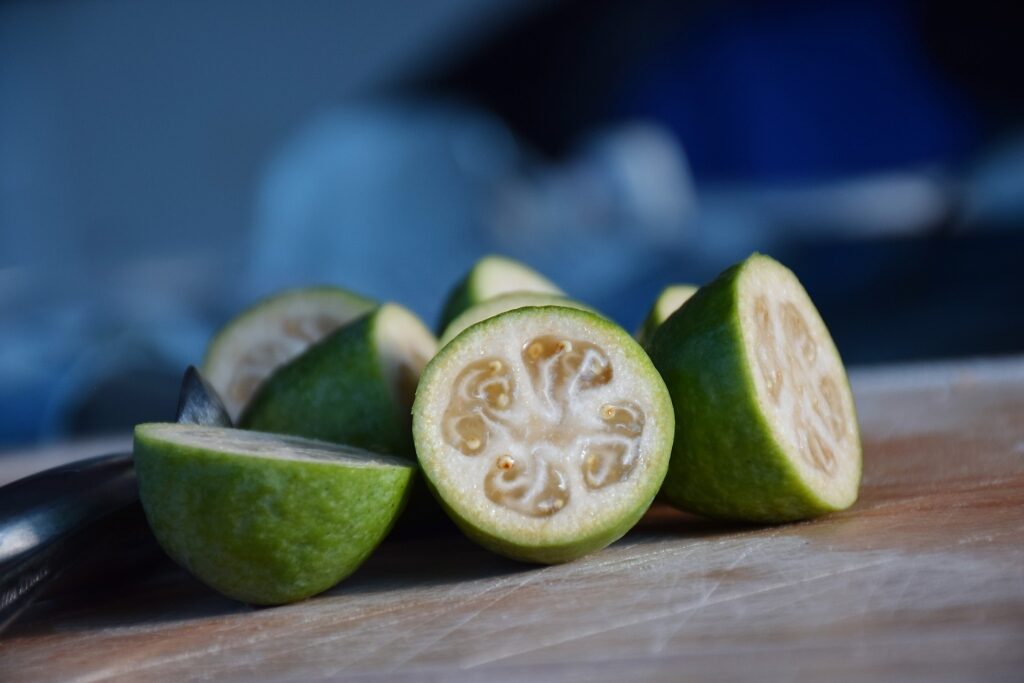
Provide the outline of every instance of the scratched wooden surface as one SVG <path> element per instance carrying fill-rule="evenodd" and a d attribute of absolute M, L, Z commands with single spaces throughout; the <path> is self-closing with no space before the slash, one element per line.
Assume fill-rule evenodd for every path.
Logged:
<path fill-rule="evenodd" d="M 536 568 L 501 560 L 459 538 L 389 541 L 353 578 L 326 594 L 298 605 L 257 610 L 223 599 L 171 567 L 99 595 L 66 595 L 41 601 L 0 638 L 0 681 L 213 680 L 241 681 L 333 679 L 446 681 L 794 679 L 853 680 L 1024 680 L 1024 358 L 1020 359 L 870 370 L 853 373 L 867 456 L 861 500 L 851 511 L 813 522 L 769 528 L 728 527 L 658 508 L 624 540 L 588 558 L 563 566 Z M 25 468 L 24 456 L 0 460 L 0 471 Z M 46 464 L 81 451 L 51 448 L 45 455 Z"/>

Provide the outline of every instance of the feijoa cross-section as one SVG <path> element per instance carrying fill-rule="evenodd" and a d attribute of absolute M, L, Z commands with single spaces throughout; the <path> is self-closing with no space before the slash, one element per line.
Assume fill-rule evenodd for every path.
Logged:
<path fill-rule="evenodd" d="M 494 551 L 521 560 L 548 563 L 567 561 L 611 543 L 635 524 L 652 502 L 666 471 L 674 426 L 670 400 L 664 383 L 639 345 L 619 326 L 593 313 L 571 308 L 546 306 L 521 308 L 497 315 L 466 329 L 441 350 L 423 372 L 413 411 L 416 450 L 425 477 L 444 507 L 467 535 Z"/>

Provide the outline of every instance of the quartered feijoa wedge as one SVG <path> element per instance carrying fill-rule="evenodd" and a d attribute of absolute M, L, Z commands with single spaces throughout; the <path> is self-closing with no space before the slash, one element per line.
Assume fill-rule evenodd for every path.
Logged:
<path fill-rule="evenodd" d="M 420 373 L 436 351 L 436 340 L 416 315 L 398 304 L 386 303 L 332 333 L 300 355 L 279 368 L 260 386 L 240 418 L 239 425 L 248 429 L 314 438 L 412 458 L 411 407 Z"/>
<path fill-rule="evenodd" d="M 516 559 L 544 563 L 565 562 L 603 547 L 620 537 L 640 519 L 658 491 L 666 471 L 674 428 L 671 404 L 664 383 L 639 345 L 619 326 L 593 313 L 569 307 L 524 307 L 489 318 L 465 330 L 440 351 L 424 371 L 413 410 L 416 451 L 426 480 L 449 514 L 468 536 L 494 551 Z"/>
<path fill-rule="evenodd" d="M 460 282 L 453 288 L 444 305 L 438 329 L 440 335 L 454 319 L 468 308 L 493 297 L 513 292 L 535 292 L 558 295 L 564 295 L 563 290 L 532 268 L 510 258 L 490 254 L 478 260 Z"/>
<path fill-rule="evenodd" d="M 263 381 L 278 367 L 299 355 L 311 345 L 348 322 L 372 309 L 376 305 L 374 301 L 343 289 L 327 286 L 287 290 L 258 302 L 226 324 L 213 339 L 207 349 L 202 368 L 203 374 L 219 393 L 231 418 L 236 421 L 247 403 Z"/>
<path fill-rule="evenodd" d="M 312 440 L 218 427 L 156 423 L 139 425 L 135 430 L 134 457 L 142 506 L 158 542 L 175 561 L 206 584 L 229 597 L 252 604 L 267 605 L 294 602 L 326 590 L 356 570 L 383 539 L 403 508 L 415 466 L 406 460 Z"/>
<path fill-rule="evenodd" d="M 773 259 L 755 254 L 701 289 L 658 328 L 648 350 L 671 393 L 676 416 L 676 434 L 671 463 L 663 491 L 668 500 L 683 509 L 708 516 L 759 522 L 782 522 L 802 519 L 849 507 L 857 497 L 861 473 L 861 447 L 855 408 L 843 363 L 816 308 L 793 273 Z"/>

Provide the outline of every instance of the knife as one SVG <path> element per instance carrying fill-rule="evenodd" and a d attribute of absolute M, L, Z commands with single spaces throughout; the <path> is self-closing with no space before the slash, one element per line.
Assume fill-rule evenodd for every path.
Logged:
<path fill-rule="evenodd" d="M 130 552 L 118 553 L 117 548 L 128 550 L 139 542 L 139 529 L 147 542 L 152 543 L 140 504 L 131 453 L 122 452 L 84 459 L 40 472 L 0 487 L 0 631 L 6 628 L 26 607 L 95 547 L 101 547 L 114 558 L 131 559 L 138 554 Z M 216 391 L 192 365 L 184 373 L 177 409 L 178 423 L 231 427 L 231 420 Z"/>

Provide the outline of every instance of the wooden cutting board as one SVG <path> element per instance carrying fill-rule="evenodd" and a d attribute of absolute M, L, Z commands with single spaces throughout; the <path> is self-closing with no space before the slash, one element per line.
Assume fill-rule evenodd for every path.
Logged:
<path fill-rule="evenodd" d="M 257 610 L 223 599 L 172 567 L 98 595 L 64 595 L 39 602 L 0 638 L 0 681 L 206 680 L 247 681 L 311 679 L 489 681 L 519 680 L 654 681 L 752 678 L 759 680 L 1024 680 L 1024 358 L 1006 360 L 878 369 L 853 373 L 866 453 L 862 498 L 852 510 L 813 522 L 774 527 L 747 527 L 714 523 L 665 509 L 654 509 L 637 529 L 606 550 L 568 565 L 540 568 L 505 561 L 459 538 L 388 541 L 356 575 L 326 594 L 297 605 Z M 50 449 L 43 457 L 53 460 L 81 455 L 74 449 Z M 0 460 L 0 471 L 24 467 L 25 456 Z"/>

